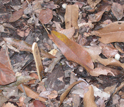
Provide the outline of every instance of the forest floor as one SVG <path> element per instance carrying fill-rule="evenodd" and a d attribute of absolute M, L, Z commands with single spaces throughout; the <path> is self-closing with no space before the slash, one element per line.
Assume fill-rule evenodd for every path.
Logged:
<path fill-rule="evenodd" d="M 1 0 L 0 3 L 0 107 L 123 107 L 124 103 L 124 33 L 124 0 Z"/>

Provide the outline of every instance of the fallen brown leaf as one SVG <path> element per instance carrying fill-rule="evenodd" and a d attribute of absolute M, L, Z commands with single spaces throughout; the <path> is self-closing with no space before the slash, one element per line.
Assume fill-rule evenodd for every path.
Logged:
<path fill-rule="evenodd" d="M 37 100 L 41 101 L 45 103 L 47 99 L 40 97 L 38 93 L 35 92 L 25 85 L 23 85 L 25 91 L 27 96 L 32 98 L 35 99 L 39 99 Z M 18 89 L 20 89 L 23 93 L 23 90 L 21 86 L 19 84 Z"/>
<path fill-rule="evenodd" d="M 42 24 L 47 24 L 52 20 L 53 16 L 52 10 L 51 10 L 48 8 L 41 10 L 39 15 L 39 19 Z"/>
<path fill-rule="evenodd" d="M 108 6 L 105 6 L 103 10 L 95 14 L 92 14 L 88 16 L 90 21 L 95 22 L 99 22 L 100 21 L 102 17 L 104 12 L 107 11 L 109 11 L 111 7 L 112 6 L 106 5 Z"/>
<path fill-rule="evenodd" d="M 60 102 L 59 107 L 60 107 L 66 97 L 72 88 L 77 84 L 81 82 L 85 82 L 81 80 L 82 81 L 78 81 L 71 84 L 60 97 Z"/>
<path fill-rule="evenodd" d="M 9 56 L 8 48 L 7 48 L 6 44 L 4 44 L 1 49 L 0 52 L 0 62 L 5 65 L 10 69 L 12 70 L 12 67 L 11 62 Z"/>
<path fill-rule="evenodd" d="M 16 78 L 14 72 L 5 65 L 4 66 L 1 62 L 0 64 L 0 85 L 6 85 L 15 81 L 16 81 Z"/>
<path fill-rule="evenodd" d="M 14 12 L 11 17 L 10 16 L 9 22 L 14 22 L 21 18 L 24 12 L 24 10 L 27 6 L 28 4 L 26 0 L 25 2 L 23 2 L 22 6 L 23 8 L 19 10 Z"/>
<path fill-rule="evenodd" d="M 87 2 L 92 8 L 96 8 L 94 7 L 102 0 L 87 0 Z"/>
<path fill-rule="evenodd" d="M 121 20 L 123 16 L 123 6 L 121 4 L 113 2 L 111 10 L 112 10 L 112 12 L 117 19 L 117 20 Z"/>
<path fill-rule="evenodd" d="M 22 31 L 19 29 L 17 29 L 17 33 L 20 37 L 24 37 L 28 36 L 29 32 L 30 34 L 30 29 L 28 27 L 26 30 Z"/>
<path fill-rule="evenodd" d="M 101 37 L 99 40 L 104 43 L 107 44 L 107 43 L 116 42 L 124 42 L 124 35 L 123 37 L 124 33 L 124 22 L 122 21 L 116 21 L 118 22 L 114 22 L 108 25 L 103 28 L 100 29 L 96 31 L 92 31 L 91 34 L 94 35 Z"/>
<path fill-rule="evenodd" d="M 113 48 L 115 47 L 109 44 L 105 44 L 101 43 L 99 44 L 102 48 L 102 54 L 108 58 L 111 57 L 115 57 L 115 56 L 118 52 L 119 51 L 115 48 Z"/>
<path fill-rule="evenodd" d="M 16 79 L 15 74 L 12 69 L 12 67 L 9 56 L 8 53 L 9 55 L 8 51 L 8 47 L 7 49 L 6 44 L 4 44 L 1 49 L 0 52 L 0 79 L 1 77 L 0 81 L 0 85 L 5 85 L 15 81 Z"/>
<path fill-rule="evenodd" d="M 84 107 L 97 107 L 97 106 L 94 101 L 95 100 L 94 97 L 94 91 L 92 86 L 90 84 L 89 89 L 89 91 L 88 92 L 84 94 L 83 103 L 84 103 Z"/>
<path fill-rule="evenodd" d="M 34 107 L 45 107 L 47 106 L 38 100 L 34 100 L 33 103 Z"/>
<path fill-rule="evenodd" d="M 11 17 L 10 16 L 9 22 L 14 22 L 21 18 L 24 12 L 24 10 L 22 9 L 19 10 L 14 12 Z"/>
<path fill-rule="evenodd" d="M 64 34 L 65 35 L 70 39 L 72 38 L 75 32 L 75 28 L 73 27 L 72 27 L 68 29 L 64 29 L 60 31 L 57 32 Z"/>
<path fill-rule="evenodd" d="M 105 67 L 103 68 L 99 67 L 94 69 L 93 69 L 91 73 L 92 73 L 92 77 L 93 76 L 105 75 L 112 74 L 110 75 L 115 76 L 115 74 L 111 71 L 112 70 Z"/>
<path fill-rule="evenodd" d="M 88 48 L 84 47 L 84 48 L 90 55 L 93 61 L 95 62 L 99 62 L 104 65 L 106 66 L 107 65 L 119 66 L 123 68 L 124 68 L 124 64 L 119 62 L 119 61 L 113 58 L 104 59 L 99 56 L 99 55 L 101 52 L 101 48 L 99 46 L 93 47 L 89 46 L 91 47 L 86 47 Z"/>
<path fill-rule="evenodd" d="M 51 40 L 52 38 L 52 40 L 59 48 L 67 59 L 75 62 L 81 65 L 90 73 L 90 70 L 94 68 L 94 66 L 90 56 L 86 50 L 85 52 L 85 48 L 84 50 L 80 45 L 73 41 L 69 39 L 64 35 L 55 31 L 52 31 L 51 36 L 50 34 L 48 35 Z"/>

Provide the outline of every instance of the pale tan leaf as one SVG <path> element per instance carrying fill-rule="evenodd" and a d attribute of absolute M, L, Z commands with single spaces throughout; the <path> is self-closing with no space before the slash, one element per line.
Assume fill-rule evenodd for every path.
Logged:
<path fill-rule="evenodd" d="M 75 27 L 75 29 L 78 29 L 78 25 L 77 20 L 78 22 L 78 16 L 79 10 L 78 5 L 67 5 L 66 9 L 65 18 L 65 25 L 66 29 L 73 27 Z"/>
<path fill-rule="evenodd" d="M 43 66 L 41 60 L 39 51 L 38 46 L 36 42 L 34 42 L 32 46 L 32 51 L 34 58 L 36 67 L 39 80 L 40 82 L 42 78 L 42 76 L 44 76 Z"/>
<path fill-rule="evenodd" d="M 95 100 L 94 95 L 94 91 L 92 86 L 90 84 L 89 89 L 89 91 L 88 92 L 84 94 L 83 103 L 84 101 L 84 107 L 97 107 L 97 106 L 94 100 Z"/>

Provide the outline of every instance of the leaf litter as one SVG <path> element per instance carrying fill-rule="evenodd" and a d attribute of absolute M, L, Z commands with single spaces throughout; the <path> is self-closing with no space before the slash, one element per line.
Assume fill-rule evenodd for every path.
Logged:
<path fill-rule="evenodd" d="M 124 59 L 123 28 L 123 2 L 120 0 L 116 1 L 106 0 L 84 0 L 80 1 L 76 0 L 59 1 L 51 0 L 28 0 L 22 1 L 18 0 L 15 2 L 10 0 L 0 1 L 0 28 L 1 28 L 0 32 L 1 36 L 0 41 L 0 96 L 1 102 L 0 100 L 1 107 L 5 107 L 10 106 L 14 107 L 15 105 L 22 106 L 32 106 L 39 107 L 37 106 L 62 107 L 80 106 L 88 107 L 95 106 L 105 107 L 114 105 L 117 106 L 123 106 L 123 95 L 124 91 L 123 89 L 124 85 L 123 81 L 124 71 L 123 73 L 124 65 Z M 38 57 L 35 62 L 32 53 L 32 43 L 37 43 L 38 47 L 36 53 L 39 51 L 40 55 Z M 38 71 L 40 72 L 45 71 L 40 82 L 39 80 L 40 76 L 37 72 L 38 64 L 42 66 L 42 70 Z M 35 64 L 38 60 L 40 63 Z"/>

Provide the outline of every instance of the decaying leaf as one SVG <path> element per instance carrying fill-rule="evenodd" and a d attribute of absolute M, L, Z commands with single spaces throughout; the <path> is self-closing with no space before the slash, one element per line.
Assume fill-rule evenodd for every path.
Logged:
<path fill-rule="evenodd" d="M 22 40 L 19 40 L 11 38 L 4 38 L 5 41 L 10 44 L 14 47 L 21 51 L 25 51 L 32 52 L 32 45 L 29 44 Z M 45 57 L 50 58 L 56 58 L 54 56 L 46 52 L 41 48 L 40 49 L 40 54 Z"/>
<path fill-rule="evenodd" d="M 89 53 L 91 57 L 94 62 L 99 62 L 104 65 L 106 66 L 107 65 L 119 66 L 123 68 L 124 68 L 124 64 L 119 62 L 119 61 L 113 58 L 104 59 L 99 56 L 99 55 L 101 52 L 101 50 L 99 46 L 93 47 L 89 46 L 91 47 L 86 48 L 85 46 L 85 50 Z"/>
<path fill-rule="evenodd" d="M 55 69 L 53 69 L 53 71 L 46 76 L 47 78 L 45 82 L 45 87 L 48 89 L 52 89 L 58 91 L 64 88 L 65 84 L 64 82 L 59 80 L 60 77 L 61 79 L 61 76 L 63 81 L 64 75 L 64 71 L 63 71 L 61 66 L 57 66 L 59 67 L 55 67 Z M 42 94 L 43 93 L 39 94 L 42 95 Z"/>
<path fill-rule="evenodd" d="M 39 94 L 35 92 L 28 87 L 24 85 L 23 86 L 27 96 L 32 98 L 35 99 L 39 99 L 37 100 L 41 101 L 45 103 L 46 99 L 41 97 L 39 97 Z M 23 93 L 23 90 L 21 86 L 19 84 L 18 89 L 20 89 Z"/>
<path fill-rule="evenodd" d="M 99 44 L 102 48 L 102 54 L 108 58 L 111 57 L 115 57 L 115 56 L 118 52 L 119 51 L 115 48 L 113 48 L 115 47 L 109 44 L 105 44 L 101 43 Z"/>
<path fill-rule="evenodd" d="M 95 6 L 102 0 L 87 0 L 88 4 L 93 8 L 95 8 Z"/>
<path fill-rule="evenodd" d="M 15 81 L 16 81 L 16 78 L 14 72 L 5 65 L 4 66 L 1 62 L 0 64 L 0 85 L 6 85 Z"/>
<path fill-rule="evenodd" d="M 25 1 L 22 5 L 23 8 L 19 10 L 14 12 L 11 17 L 10 16 L 9 22 L 14 22 L 21 18 L 24 12 L 24 10 L 27 6 L 29 4 Z"/>
<path fill-rule="evenodd" d="M 116 42 L 124 42 L 124 35 L 123 37 L 124 33 L 124 22 L 122 21 L 116 21 L 118 22 L 114 22 L 108 25 L 103 28 L 99 29 L 99 30 L 91 32 L 92 35 L 95 35 L 101 37 L 99 40 L 104 43 L 107 44 L 107 43 Z"/>
<path fill-rule="evenodd" d="M 49 34 L 50 39 L 52 39 L 52 40 L 59 48 L 68 60 L 74 61 L 75 62 L 81 65 L 90 73 L 90 70 L 94 68 L 94 66 L 90 56 L 86 50 L 85 52 L 85 48 L 84 50 L 80 45 L 73 41 L 69 39 L 64 35 L 55 31 L 54 32 L 53 30 L 51 35 Z"/>
<path fill-rule="evenodd" d="M 15 81 L 16 80 L 15 73 L 13 72 L 11 63 L 9 57 L 8 53 L 8 49 L 5 44 L 4 46 L 3 44 L 3 46 L 0 51 L 0 79 L 1 77 L 0 81 L 0 85 L 5 85 Z"/>
<path fill-rule="evenodd" d="M 117 20 L 121 20 L 123 16 L 123 6 L 121 4 L 113 2 L 111 10 L 112 10 L 112 12 L 117 19 Z"/>
<path fill-rule="evenodd" d="M 30 80 L 34 80 L 36 78 L 29 76 L 18 76 L 17 79 L 17 81 L 13 83 L 3 86 L 0 86 L 0 89 L 4 89 L 6 87 L 12 87 L 17 86 L 21 84 L 29 82 Z M 16 76 L 17 76 L 17 75 L 16 74 Z"/>
<path fill-rule="evenodd" d="M 14 22 L 21 18 L 24 12 L 24 10 L 22 9 L 19 10 L 14 12 L 11 17 L 10 16 L 9 22 Z"/>
<path fill-rule="evenodd" d="M 78 25 L 77 20 L 78 22 L 78 16 L 79 10 L 78 5 L 67 5 L 66 9 L 65 18 L 65 25 L 66 29 L 73 27 L 76 29 L 78 29 Z"/>
<path fill-rule="evenodd" d="M 42 24 L 47 24 L 52 20 L 53 16 L 52 10 L 51 10 L 48 8 L 41 10 L 39 15 L 39 19 Z"/>
<path fill-rule="evenodd" d="M 84 107 L 97 107 L 97 106 L 94 101 L 95 100 L 94 95 L 94 91 L 92 86 L 89 86 L 89 91 L 88 92 L 84 94 L 83 103 L 84 103 Z"/>
<path fill-rule="evenodd" d="M 78 81 L 71 84 L 66 90 L 60 97 L 60 102 L 59 107 L 60 107 L 66 97 L 72 88 L 77 84 L 81 82 L 85 82 L 81 80 L 82 81 Z"/>
<path fill-rule="evenodd" d="M 100 21 L 102 17 L 104 12 L 107 11 L 109 11 L 111 7 L 112 6 L 106 5 L 108 6 L 105 6 L 103 10 L 95 14 L 93 14 L 89 15 L 89 17 L 90 21 L 95 22 L 99 22 Z"/>
<path fill-rule="evenodd" d="M 29 32 L 30 34 L 30 29 L 28 27 L 27 29 L 23 31 L 19 29 L 17 29 L 17 33 L 20 37 L 24 37 L 28 36 Z"/>
<path fill-rule="evenodd" d="M 11 62 L 9 56 L 8 49 L 6 45 L 7 44 L 4 44 L 1 49 L 0 52 L 0 63 L 2 63 L 2 64 L 7 66 L 8 68 L 12 70 L 12 67 Z"/>

